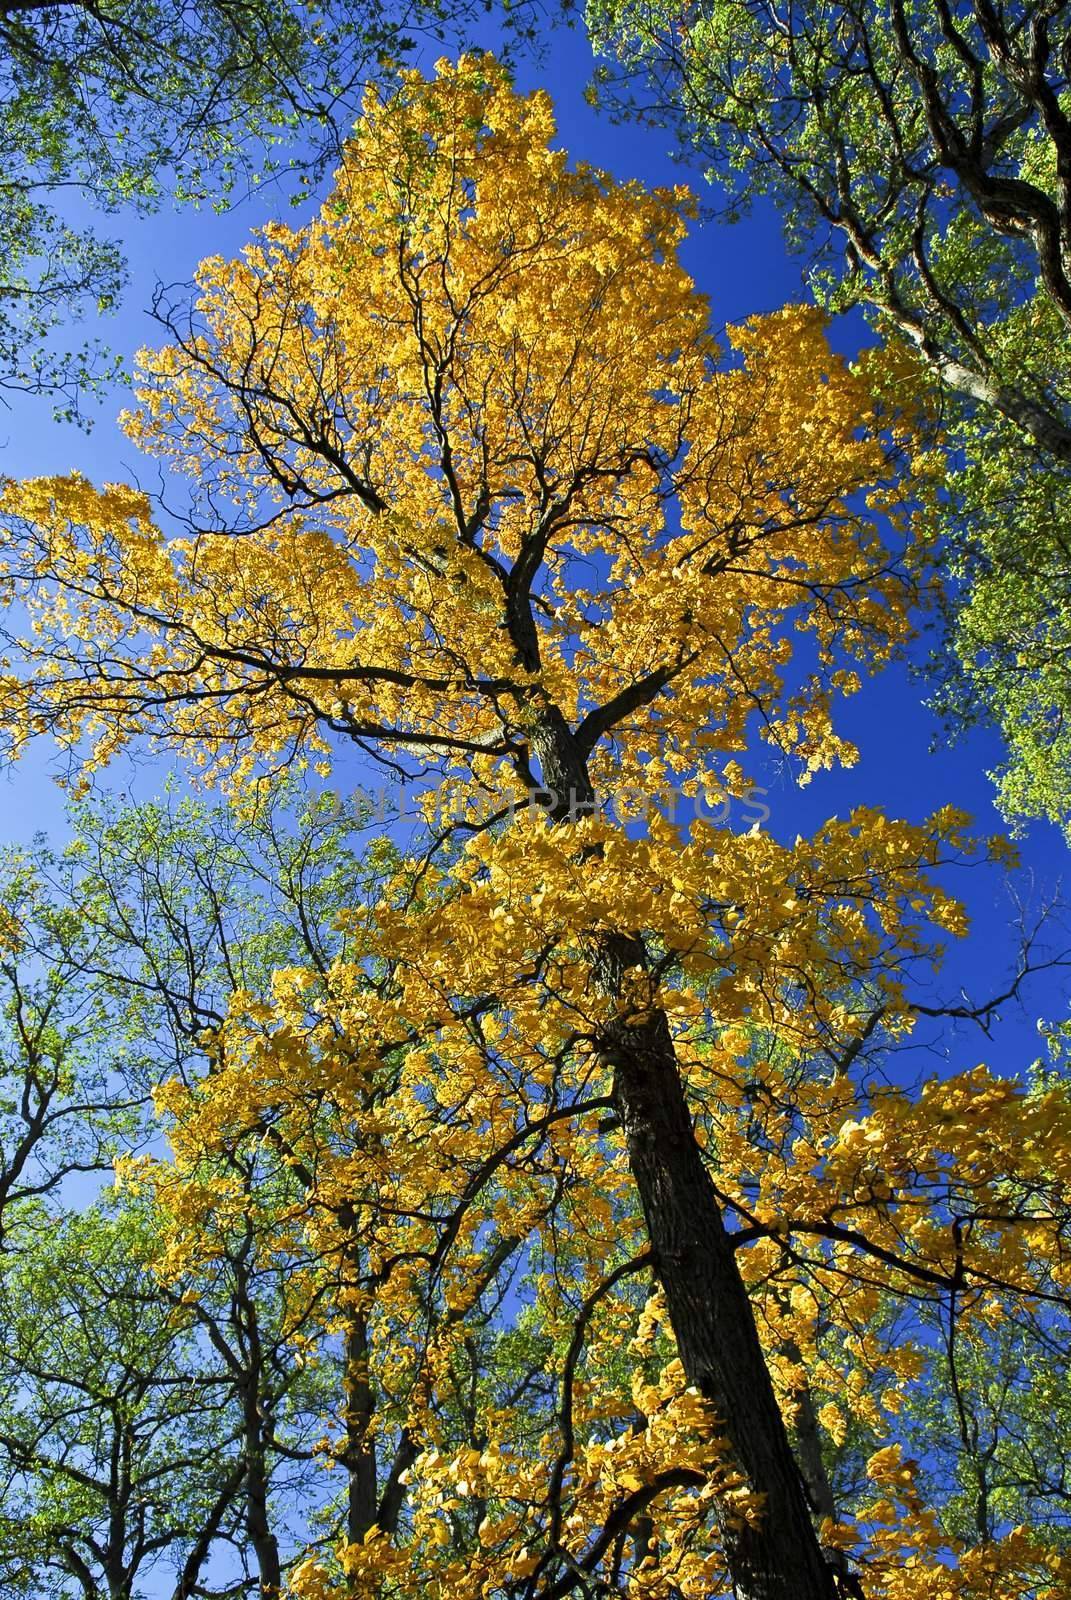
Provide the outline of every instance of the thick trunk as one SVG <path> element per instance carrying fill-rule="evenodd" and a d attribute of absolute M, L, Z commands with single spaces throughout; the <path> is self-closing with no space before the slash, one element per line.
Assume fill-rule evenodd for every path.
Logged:
<path fill-rule="evenodd" d="M 747 1295 L 714 1190 L 697 1146 L 664 1014 L 656 1012 L 639 1027 L 616 1026 L 612 1047 L 614 1088 L 659 1277 L 686 1377 L 712 1404 L 736 1464 L 762 1505 L 755 1522 L 727 1521 L 723 1528 L 725 1556 L 739 1600 L 831 1600 L 836 1592 L 834 1576 L 818 1544 L 804 1486 L 776 1400 Z"/>
<path fill-rule="evenodd" d="M 712 1183 L 697 1144 L 666 1016 L 655 1008 L 643 1019 L 612 1020 L 607 1026 L 605 1053 L 613 1071 L 613 1091 L 625 1133 L 631 1169 L 640 1197 L 654 1260 L 686 1378 L 711 1403 L 736 1465 L 762 1506 L 753 1522 L 727 1518 L 722 1528 L 725 1557 L 738 1600 L 835 1600 L 836 1580 L 819 1546 L 803 1483 L 767 1369 L 748 1296 Z M 547 786 L 557 792 L 556 814 L 563 822 L 594 797 L 586 765 L 555 707 L 532 739 Z M 594 979 L 610 1000 L 620 999 L 626 968 L 646 963 L 642 940 L 624 934 L 604 936 L 593 954 Z"/>

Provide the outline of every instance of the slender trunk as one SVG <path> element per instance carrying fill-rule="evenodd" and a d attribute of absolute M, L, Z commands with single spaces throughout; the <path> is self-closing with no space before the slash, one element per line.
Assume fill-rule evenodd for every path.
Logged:
<path fill-rule="evenodd" d="M 836 1500 L 823 1455 L 821 1432 L 809 1382 L 805 1381 L 797 1400 L 797 1411 L 794 1429 L 794 1445 L 813 1515 L 819 1525 L 825 1519 L 835 1522 L 839 1520 Z M 840 1579 L 846 1579 L 849 1570 L 848 1558 L 844 1550 L 830 1551 L 828 1558 L 831 1566 Z M 793 1364 L 803 1368 L 802 1353 L 793 1339 L 784 1345 L 784 1353 Z"/>
<path fill-rule="evenodd" d="M 1061 464 L 1071 464 L 1071 429 L 1054 410 L 1019 390 L 993 380 L 941 352 L 923 351 L 932 369 L 945 385 L 1001 414 L 1023 432 L 1037 446 Z"/>
<path fill-rule="evenodd" d="M 246 1528 L 258 1565 L 260 1594 L 263 1600 L 276 1600 L 282 1589 L 281 1559 L 277 1539 L 271 1527 L 269 1504 L 269 1471 L 264 1418 L 262 1411 L 262 1354 L 256 1310 L 243 1272 L 239 1270 L 237 1294 L 238 1308 L 244 1328 L 247 1350 L 247 1357 L 241 1392 L 243 1420 L 243 1452 L 245 1471 L 245 1494 Z"/>
<path fill-rule="evenodd" d="M 108 1600 L 129 1600 L 131 1576 L 127 1566 L 126 1551 L 129 1528 L 128 1515 L 130 1507 L 129 1462 L 129 1435 L 117 1406 L 111 1411 L 113 1427 L 109 1453 L 109 1492 L 108 1533 L 104 1553 L 104 1574 L 107 1587 Z"/>
<path fill-rule="evenodd" d="M 803 1483 L 773 1389 L 750 1304 L 716 1195 L 697 1143 L 665 1013 L 654 1008 L 642 1021 L 612 1019 L 605 1028 L 605 1056 L 613 1071 L 613 1091 L 625 1133 L 631 1169 L 641 1199 L 657 1277 L 661 1282 L 684 1373 L 713 1407 L 735 1463 L 762 1507 L 755 1522 L 726 1518 L 722 1530 L 725 1557 L 738 1600 L 835 1600 L 836 1582 L 819 1546 Z M 560 820 L 573 816 L 594 798 L 586 767 L 558 709 L 552 707 L 532 737 L 547 787 L 556 791 L 555 812 Z M 593 956 L 594 979 L 610 1000 L 620 999 L 626 969 L 646 963 L 643 941 L 630 935 L 604 936 Z"/>
<path fill-rule="evenodd" d="M 355 1312 L 347 1337 L 344 1381 L 346 1441 L 343 1459 L 347 1475 L 347 1537 L 350 1544 L 358 1544 L 377 1519 L 377 1468 L 374 1444 L 369 1433 L 373 1403 L 368 1361 L 367 1327 L 363 1316 Z"/>
<path fill-rule="evenodd" d="M 837 1521 L 837 1509 L 832 1487 L 823 1458 L 820 1430 L 809 1384 L 805 1386 L 798 1400 L 798 1409 L 795 1426 L 796 1444 L 801 1469 L 816 1518 Z"/>
<path fill-rule="evenodd" d="M 377 1511 L 376 1521 L 379 1527 L 391 1535 L 396 1534 L 405 1498 L 404 1478 L 419 1456 L 420 1448 L 416 1438 L 408 1430 L 402 1429 L 393 1462 L 388 1473 Z"/>
<path fill-rule="evenodd" d="M 632 1561 L 633 1567 L 638 1567 L 653 1556 L 657 1559 L 658 1543 L 654 1519 L 646 1513 L 636 1517 L 631 1526 Z M 649 1419 L 644 1413 L 637 1411 L 634 1423 L 634 1431 L 641 1435 L 649 1425 Z"/>
<path fill-rule="evenodd" d="M 201 1589 L 202 1570 L 208 1559 L 226 1514 L 240 1490 L 245 1477 L 245 1461 L 239 1458 L 224 1479 L 214 1503 L 202 1522 L 195 1539 L 186 1556 L 171 1595 L 171 1600 L 191 1600 Z"/>
<path fill-rule="evenodd" d="M 245 1431 L 245 1483 L 247 1532 L 258 1564 L 260 1594 L 263 1600 L 277 1600 L 282 1588 L 281 1560 L 277 1540 L 271 1528 L 269 1510 L 268 1477 L 256 1380 L 252 1377 L 246 1384 L 243 1400 Z"/>

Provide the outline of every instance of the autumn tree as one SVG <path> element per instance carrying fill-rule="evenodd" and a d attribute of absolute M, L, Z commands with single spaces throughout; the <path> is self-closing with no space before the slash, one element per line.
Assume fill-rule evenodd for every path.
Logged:
<path fill-rule="evenodd" d="M 115 373 L 95 341 L 67 348 L 68 329 L 86 313 L 113 311 L 122 297 L 127 265 L 106 219 L 144 215 L 167 201 L 223 207 L 256 184 L 283 176 L 299 196 L 330 168 L 357 112 L 365 82 L 388 79 L 398 63 L 430 41 L 463 41 L 483 7 L 457 3 L 386 7 L 363 0 L 336 0 L 317 8 L 287 0 L 137 0 L 136 4 L 97 0 L 16 0 L 0 7 L 0 237 L 5 261 L 0 281 L 0 391 L 51 394 L 59 414 L 84 418 L 85 393 Z M 524 1 L 500 19 L 506 45 L 532 41 L 537 22 L 547 26 L 553 17 Z M 102 213 L 101 224 L 84 224 L 85 206 Z"/>
<path fill-rule="evenodd" d="M 711 341 L 707 308 L 676 260 L 687 199 L 567 166 L 545 96 L 517 97 L 493 61 L 469 59 L 368 102 L 328 205 L 307 230 L 269 226 L 237 261 L 204 263 L 195 312 L 162 308 L 174 342 L 145 359 L 131 436 L 191 473 L 191 522 L 165 537 L 142 493 L 72 477 L 8 485 L 4 585 L 16 605 L 2 716 L 12 752 L 45 730 L 91 767 L 144 738 L 227 779 L 248 811 L 285 769 L 355 749 L 404 777 L 462 781 L 469 809 L 344 914 L 346 953 L 280 968 L 267 998 L 237 991 L 203 1039 L 211 1070 L 160 1093 L 176 1159 L 134 1170 L 171 1219 L 174 1270 L 205 1261 L 205 1224 L 255 1208 L 261 1182 L 295 1198 L 267 1221 L 304 1314 L 334 1302 L 322 1332 L 354 1340 L 340 1451 L 349 1480 L 346 1536 L 336 1557 L 315 1551 L 289 1580 L 309 1600 L 356 1587 L 542 1600 L 629 1587 L 649 1596 L 830 1597 L 866 1576 L 872 1595 L 902 1600 L 960 1555 L 960 1593 L 994 1569 L 1032 1594 L 1060 1557 L 1025 1536 L 961 1553 L 922 1504 L 889 1420 L 918 1363 L 909 1328 L 883 1310 L 923 1293 L 995 1318 L 1007 1301 L 1062 1309 L 1067 1198 L 1059 1155 L 1071 1112 L 1059 1088 L 1037 1102 L 982 1072 L 905 1093 L 869 1094 L 850 1069 L 913 1022 L 912 973 L 963 920 L 934 873 L 970 850 L 962 818 L 947 808 L 921 829 L 863 810 L 791 845 L 697 821 L 688 840 L 660 811 L 628 826 L 644 795 L 731 796 L 746 782 L 736 758 L 753 723 L 811 773 L 852 753 L 832 728 L 832 703 L 906 638 L 913 585 L 888 547 L 913 514 L 894 482 L 907 434 L 880 433 L 867 384 L 830 353 L 817 313 L 795 308 L 735 330 L 727 357 Z M 846 1506 L 830 1481 L 818 1430 L 846 1440 L 853 1417 L 876 1444 Z M 511 1273 L 532 1313 L 502 1337 L 489 1311 Z"/>
<path fill-rule="evenodd" d="M 459 1103 L 461 1052 L 401 1040 L 375 1062 L 358 1057 L 372 1018 L 413 1016 L 389 966 L 361 960 L 362 930 L 385 916 L 382 884 L 395 852 L 373 849 L 365 866 L 349 853 L 351 811 L 328 798 L 293 815 L 274 798 L 252 819 L 186 802 L 75 813 L 74 898 L 98 935 L 110 930 L 109 986 L 123 998 L 115 1020 L 145 1045 L 146 1067 L 172 1080 L 158 1092 L 174 1159 L 126 1163 L 119 1199 L 35 1234 L 3 1281 L 10 1402 L 0 1446 L 20 1514 L 0 1528 L 0 1557 L 50 1593 L 64 1573 L 88 1595 L 174 1571 L 174 1587 L 230 1592 L 233 1581 L 270 1593 L 287 1570 L 293 1594 L 317 1594 L 374 1580 L 424 1594 L 430 1578 L 474 1594 L 489 1580 L 512 1594 L 534 1576 L 541 1590 L 588 1572 L 643 1592 L 708 1594 L 721 1567 L 708 1525 L 712 1498 L 735 1490 L 701 1412 L 684 1387 L 608 1095 L 578 1098 L 563 1070 L 546 1087 L 489 1048 L 467 1050 L 470 1093 Z M 978 1349 L 991 1354 L 1011 1326 L 1039 1381 L 1061 1334 L 1037 1241 L 1051 1230 L 1037 1213 L 1017 1219 L 1006 1190 L 1022 1163 L 999 1137 L 1005 1126 L 1034 1156 L 1035 1191 L 1066 1137 L 1066 1102 L 1039 1082 L 1031 1111 L 1011 1086 L 975 1078 L 931 1087 L 925 1106 L 890 1095 L 858 1072 L 862 1052 L 849 1032 L 826 1051 L 854 1052 L 854 1082 L 796 1057 L 781 1037 L 738 1039 L 729 1058 L 713 1015 L 692 1015 L 692 1107 L 759 1315 L 768 1360 L 814 1506 L 863 1566 L 876 1594 L 888 1587 L 906 1551 L 949 1558 L 961 1536 L 966 1496 L 942 1482 L 950 1406 L 970 1395 Z M 1031 1540 L 1003 1537 L 1013 1460 L 1024 1470 L 1022 1426 L 1034 1385 L 1005 1377 L 990 1532 L 977 1570 L 1015 1582 L 1059 1551 L 1058 1457 L 1048 1446 L 1035 1458 Z M 1001 1245 L 967 1237 L 970 1272 L 956 1276 L 966 1230 L 1005 1185 Z M 928 1475 L 917 1488 L 908 1452 L 887 1447 L 900 1410 L 908 1445 L 921 1431 Z M 1042 1315 L 1029 1312 L 1015 1237 L 1032 1238 L 1030 1278 Z M 919 1515 L 918 1493 L 938 1484 L 939 1520 Z M 952 1146 L 952 1159 L 926 1157 L 927 1129 Z M 411 866 L 393 891 L 415 912 Z M 940 1370 L 953 1350 L 958 1381 Z"/>
<path fill-rule="evenodd" d="M 104 986 L 112 998 L 109 1038 L 136 1043 L 143 1083 L 157 1082 L 161 1109 L 184 1108 L 171 1134 L 177 1161 L 126 1160 L 119 1194 L 81 1214 L 61 1202 L 23 1222 L 22 1248 L 2 1280 L 7 1410 L 0 1412 L 0 1450 L 13 1514 L 0 1528 L 0 1566 L 28 1592 L 125 1596 L 172 1570 L 175 1600 L 242 1587 L 273 1595 L 298 1551 L 358 1542 L 373 1524 L 395 1529 L 404 1510 L 403 1480 L 419 1452 L 403 1424 L 413 1382 L 427 1383 L 443 1334 L 465 1330 L 455 1361 L 494 1344 L 477 1377 L 509 1388 L 518 1358 L 503 1359 L 500 1336 L 489 1324 L 525 1243 L 552 1210 L 567 1227 L 563 1195 L 576 1186 L 542 1146 L 556 1116 L 535 1117 L 529 1136 L 512 1135 L 471 1169 L 444 1151 L 440 1173 L 459 1189 L 450 1206 L 441 1186 L 440 1255 L 481 1222 L 481 1252 L 466 1258 L 466 1303 L 401 1286 L 371 1263 L 355 1195 L 361 1138 L 373 1118 L 386 1131 L 395 1061 L 384 1059 L 377 1106 L 353 1100 L 342 1058 L 330 1084 L 284 1096 L 270 1070 L 260 1095 L 234 1099 L 234 1069 L 216 1031 L 229 1003 L 235 1039 L 240 1019 L 259 1029 L 284 1006 L 285 972 L 293 972 L 306 1017 L 344 1000 L 326 982 L 332 968 L 353 972 L 352 934 L 337 919 L 367 904 L 395 853 L 380 840 L 355 857 L 350 845 L 368 831 L 362 808 L 330 800 L 288 810 L 285 793 L 244 819 L 185 800 L 125 808 L 97 803 L 74 809 L 75 839 L 59 859 L 39 851 L 55 917 L 83 930 L 94 958 L 66 979 L 72 996 Z M 534 1187 L 547 1177 L 545 1205 L 489 1237 L 489 1208 Z M 428 1234 L 419 1209 L 410 1216 L 381 1197 L 379 1231 L 414 1245 Z M 478 1426 L 455 1396 L 432 1394 L 466 1444 Z M 414 1106 L 408 1094 L 389 1117 L 413 1150 Z M 395 1155 L 395 1197 L 404 1197 L 402 1163 Z M 344 1019 L 332 1008 L 331 1031 L 340 1038 Z M 421 1169 L 435 1157 L 418 1148 Z"/>
<path fill-rule="evenodd" d="M 594 0 L 588 12 L 594 38 L 607 51 L 600 92 L 619 113 L 647 116 L 674 127 L 681 149 L 698 158 L 735 216 L 759 199 L 774 201 L 820 302 L 835 310 L 862 308 L 887 343 L 887 382 L 932 386 L 933 421 L 949 464 L 939 530 L 951 540 L 956 612 L 949 651 L 935 659 L 936 704 L 956 727 L 996 717 L 1009 751 L 997 778 L 1000 801 L 1009 817 L 1044 816 L 1067 828 L 1071 816 L 1066 533 L 1071 432 L 1071 383 L 1064 354 L 1071 312 L 1068 176 L 1071 147 L 1067 105 L 1071 42 L 1065 5 L 959 0 L 938 4 L 857 0 L 833 9 L 749 0 L 720 0 L 691 10 L 647 0 Z"/>

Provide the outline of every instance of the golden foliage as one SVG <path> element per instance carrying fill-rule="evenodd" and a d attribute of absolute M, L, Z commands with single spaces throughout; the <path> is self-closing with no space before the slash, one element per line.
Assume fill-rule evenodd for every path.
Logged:
<path fill-rule="evenodd" d="M 164 537 L 143 495 L 70 477 L 6 485 L 3 583 L 26 613 L 25 636 L 0 685 L 0 718 L 15 749 L 44 728 L 95 765 L 144 736 L 224 777 L 248 800 L 267 771 L 328 756 L 334 734 L 408 770 L 455 777 L 516 816 L 405 868 L 379 902 L 349 913 L 350 957 L 325 971 L 279 970 L 270 1002 L 236 992 L 201 1082 L 160 1088 L 175 1159 L 134 1164 L 128 1178 L 153 1184 L 170 1220 L 165 1275 L 207 1270 L 234 1217 L 254 1207 L 262 1249 L 304 1263 L 289 1280 L 295 1346 L 359 1330 L 368 1347 L 361 1447 L 394 1462 L 405 1514 L 380 1512 L 333 1556 L 312 1554 L 291 1572 L 292 1594 L 485 1600 L 566 1570 L 651 1600 L 705 1600 L 727 1583 L 720 1530 L 763 1513 L 706 1403 L 684 1378 L 652 1267 L 613 1092 L 606 1031 L 665 1015 L 700 1143 L 735 1237 L 771 1376 L 790 1425 L 811 1397 L 830 1453 L 871 1443 L 864 1497 L 824 1534 L 829 1550 L 851 1551 L 873 1600 L 943 1599 L 1068 1592 L 1063 1566 L 1020 1533 L 963 1553 L 915 1493 L 895 1420 L 928 1355 L 915 1330 L 889 1310 L 919 1291 L 954 1299 L 966 1336 L 1017 1303 L 1065 1295 L 1071 1109 L 1062 1093 L 1034 1096 L 981 1070 L 908 1093 L 862 1094 L 848 1069 L 867 1040 L 911 1031 L 910 972 L 964 923 L 934 871 L 969 848 L 963 818 L 946 809 L 920 829 L 862 810 L 791 846 L 697 823 L 688 838 L 657 817 L 641 835 L 585 807 L 625 786 L 720 796 L 745 781 L 734 761 L 753 717 L 810 772 L 853 753 L 833 730 L 831 704 L 905 639 L 913 593 L 877 528 L 911 518 L 893 491 L 890 452 L 911 442 L 880 435 L 864 381 L 829 351 L 819 316 L 799 306 L 732 330 L 727 360 L 714 349 L 707 307 L 677 262 L 688 200 L 566 165 L 546 95 L 518 96 L 492 61 L 472 58 L 368 103 L 327 206 L 308 229 L 265 228 L 238 260 L 203 263 L 196 320 L 162 351 L 144 354 L 130 437 L 192 478 L 195 511 L 182 537 Z M 508 1268 L 532 1297 L 517 1340 L 531 1342 L 543 1389 L 480 1375 L 487 1303 Z M 600 939 L 642 933 L 644 954 L 610 997 L 591 977 Z M 342 1461 L 352 1412 L 331 1420 L 324 1460 Z M 455 1399 L 463 1369 L 473 1381 L 468 1413 Z M 236 1152 L 261 1176 L 239 1182 Z"/>

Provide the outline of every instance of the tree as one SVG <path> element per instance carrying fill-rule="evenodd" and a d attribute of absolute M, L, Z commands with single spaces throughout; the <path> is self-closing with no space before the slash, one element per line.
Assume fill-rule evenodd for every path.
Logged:
<path fill-rule="evenodd" d="M 202 1216 L 195 1248 L 176 1249 L 163 1212 L 130 1184 L 77 1210 L 78 1189 L 62 1182 L 74 1165 L 46 1164 L 47 1182 L 5 1189 L 5 1254 L 0 1272 L 0 1469 L 4 1474 L 6 1515 L 0 1522 L 0 1580 L 14 1593 L 128 1600 L 166 1583 L 173 1600 L 200 1595 L 277 1594 L 291 1545 L 332 1524 L 322 1480 L 324 1414 L 342 1409 L 343 1360 L 336 1338 L 310 1336 L 319 1303 L 303 1304 L 298 1287 L 305 1266 L 282 1241 L 296 1183 L 283 1164 L 268 1167 L 251 1141 L 215 1161 L 210 1178 L 239 1198 Z M 83 1050 L 106 1042 L 122 1072 L 101 1073 L 99 1096 L 61 1107 L 87 1147 L 118 1153 L 119 1091 L 134 1097 L 144 1149 L 148 1089 L 167 1077 L 193 1082 L 207 1069 L 202 1038 L 238 984 L 269 998 L 273 971 L 298 957 L 314 963 L 346 942 L 331 926 L 333 910 L 356 903 L 369 870 L 346 851 L 359 816 L 324 804 L 287 816 L 281 804 L 242 824 L 221 811 L 174 800 L 133 809 L 99 804 L 75 808 L 75 840 L 58 859 L 41 846 L 32 859 L 36 919 L 62 940 L 67 964 L 51 971 L 54 1029 L 77 1021 Z M 5 1126 L 0 1146 L 4 1173 L 13 1169 L 25 1135 Z M 30 923 L 25 892 L 18 902 L 22 957 L 29 965 Z M 16 858 L 24 892 L 31 863 Z M 89 1024 L 104 996 L 108 1004 L 94 1030 Z"/>
<path fill-rule="evenodd" d="M 84 902 L 55 895 L 48 879 L 58 863 L 44 846 L 34 851 L 7 851 L 0 868 L 0 1249 L 17 1249 L 44 1220 L 39 1202 L 62 1191 L 68 1182 L 110 1169 L 115 1156 L 135 1144 L 145 1124 L 148 1088 L 137 1072 L 135 1049 L 123 1049 L 115 1039 L 115 1006 L 100 973 L 108 967 L 115 944 L 87 923 Z"/>
<path fill-rule="evenodd" d="M 225 206 L 233 193 L 284 171 L 303 193 L 334 159 L 358 109 L 366 80 L 387 77 L 422 38 L 460 40 L 481 6 L 414 3 L 392 10 L 364 0 L 336 0 L 318 9 L 286 0 L 189 0 L 180 4 L 102 0 L 18 0 L 0 7 L 0 156 L 0 234 L 4 263 L 0 287 L 0 390 L 53 394 L 59 413 L 80 419 L 86 390 L 115 375 L 95 343 L 70 351 L 62 343 L 67 327 L 85 312 L 113 310 L 122 293 L 126 266 L 116 241 L 80 220 L 86 204 L 108 215 L 143 214 L 159 206 L 170 191 L 177 202 Z M 506 39 L 532 38 L 535 18 L 527 0 L 503 16 Z"/>
<path fill-rule="evenodd" d="M 189 803 L 78 814 L 76 901 L 119 957 L 108 972 L 128 1027 L 172 1080 L 160 1093 L 175 1159 L 125 1166 L 155 1187 L 161 1208 L 121 1201 L 40 1232 L 6 1274 L 5 1364 L 12 1400 L 0 1445 L 20 1513 L 3 1531 L 0 1553 L 23 1584 L 54 1587 L 81 1549 L 84 1593 L 125 1592 L 171 1565 L 176 1593 L 276 1587 L 285 1550 L 293 1594 L 373 1580 L 424 1595 L 431 1575 L 461 1594 L 539 1583 L 586 1582 L 566 1561 L 570 1551 L 611 1582 L 634 1582 L 644 1561 L 644 1593 L 709 1593 L 719 1567 L 708 1529 L 711 1499 L 734 1488 L 682 1380 L 607 1098 L 570 1099 L 564 1065 L 546 1090 L 500 1049 L 466 1061 L 438 1027 L 433 1048 L 372 1052 L 372 1018 L 428 1015 L 396 993 L 396 967 L 366 968 L 361 930 L 384 917 L 382 885 L 346 853 L 349 822 L 327 798 L 299 819 L 273 804 L 245 821 Z M 1013 1182 L 1017 1163 L 1000 1131 L 1042 1157 L 1025 1176 L 1033 1188 L 1064 1146 L 1051 1083 L 1037 1085 L 1031 1122 L 1018 1095 L 995 1083 L 932 1085 L 927 1106 L 850 1086 L 765 1036 L 727 1052 L 711 1015 L 690 1020 L 692 1107 L 728 1209 L 748 1223 L 733 1234 L 761 1319 L 763 1342 L 814 1503 L 852 1540 L 877 1594 L 909 1549 L 955 1550 L 962 1497 L 941 1481 L 937 1456 L 956 1435 L 945 1420 L 979 1343 L 992 1354 L 995 1304 L 1004 1302 L 1042 1361 L 1061 1331 L 1052 1309 L 1034 1326 L 1013 1236 L 1029 1233 L 1037 1273 L 1039 1221 L 1007 1215 L 1004 1244 L 970 1240 L 968 1278 L 949 1270 L 972 1212 L 993 1209 L 985 1173 Z M 920 1515 L 910 1467 L 885 1441 L 899 1406 L 917 1419 L 940 1525 Z M 1010 1583 L 1061 1547 L 1001 1538 L 996 1515 L 983 1569 Z M 1021 1474 L 1030 1385 L 1005 1382 L 997 1444 Z M 1034 1539 L 1061 1506 L 1052 1448 L 1032 1458 Z M 926 1360 L 926 1318 L 959 1340 L 957 1385 L 936 1373 L 945 1341 Z M 907 1497 L 887 1532 L 874 1482 Z M 237 983 L 229 1018 L 206 1037 L 201 1025 Z M 326 1497 L 306 1471 L 313 1461 L 334 1467 Z M 416 917 L 411 867 L 403 875 L 406 924 Z M 960 1236 L 941 1221 L 943 1173 Z M 389 929 L 387 944 L 405 970 L 411 954 Z M 934 1128 L 944 1148 L 935 1165 L 924 1154 Z M 992 1506 L 1007 1506 L 1008 1484 L 997 1482 Z M 791 1250 L 769 1254 L 784 1228 Z"/>
<path fill-rule="evenodd" d="M 1071 233 L 1066 188 L 1071 152 L 1067 99 L 1071 42 L 1065 5 L 958 0 L 938 5 L 858 0 L 834 9 L 750 0 L 721 0 L 689 10 L 646 0 L 594 0 L 588 12 L 596 41 L 611 53 L 601 89 L 615 108 L 670 123 L 724 193 L 734 216 L 758 196 L 774 200 L 796 249 L 808 251 L 811 283 L 821 303 L 837 311 L 861 306 L 886 341 L 889 384 L 929 382 L 949 474 L 938 529 L 951 538 L 957 584 L 951 661 L 940 663 L 937 701 L 953 725 L 995 715 L 1008 744 L 1008 760 L 997 777 L 1001 803 L 1009 816 L 1044 816 L 1069 827 L 1066 517 L 1071 440 L 1071 381 L 1064 356 L 1071 317 Z"/>
<path fill-rule="evenodd" d="M 233 1541 L 243 1467 L 227 1405 L 228 1379 L 199 1347 L 189 1312 L 156 1293 L 151 1270 L 154 1245 L 151 1217 L 94 1206 L 35 1231 L 31 1246 L 5 1263 L 0 1286 L 3 1355 L 0 1359 L 0 1463 L 6 1489 L 0 1529 L 0 1566 L 6 1594 L 101 1600 L 132 1600 L 151 1573 L 159 1577 L 172 1567 L 174 1600 L 219 1592 L 207 1584 L 206 1566 L 219 1541 Z"/>
<path fill-rule="evenodd" d="M 317 1550 L 290 1577 L 295 1593 L 317 1598 L 349 1585 L 547 1600 L 638 1585 L 642 1594 L 828 1598 L 852 1583 L 843 1548 L 860 1562 L 875 1595 L 902 1597 L 904 1569 L 928 1582 L 949 1551 L 866 1384 L 879 1372 L 907 1383 L 915 1356 L 878 1312 L 922 1293 L 997 1316 L 1006 1300 L 1060 1307 L 1067 1200 L 1059 1157 L 1071 1113 L 1060 1091 L 1038 1105 L 985 1074 L 934 1082 L 922 1097 L 868 1094 L 848 1069 L 912 1025 L 911 973 L 963 919 L 933 872 L 968 849 L 962 818 L 947 810 L 919 829 L 864 810 L 791 847 L 697 821 L 688 841 L 661 815 L 630 829 L 629 812 L 668 784 L 691 800 L 740 791 L 739 753 L 751 720 L 813 770 L 851 753 L 832 729 L 831 702 L 905 638 L 912 586 L 876 530 L 911 515 L 893 484 L 907 433 L 880 435 L 866 382 L 830 353 L 817 314 L 796 308 L 735 330 L 731 361 L 719 363 L 702 302 L 676 261 L 683 198 L 567 168 L 545 96 L 517 97 L 494 62 L 473 58 L 367 105 L 332 199 L 309 229 L 267 228 L 238 262 L 205 262 L 196 315 L 165 312 L 176 342 L 146 360 L 132 436 L 192 471 L 196 505 L 184 537 L 164 538 L 143 494 L 68 478 L 9 485 L 5 585 L 31 620 L 1 691 L 11 749 L 48 730 L 93 766 L 143 736 L 227 776 L 248 811 L 288 766 L 328 761 L 333 736 L 408 776 L 462 777 L 468 815 L 432 828 L 428 849 L 348 912 L 346 956 L 278 971 L 269 1001 L 238 991 L 205 1040 L 212 1071 L 163 1090 L 176 1165 L 144 1170 L 175 1230 L 170 1258 L 186 1270 L 210 1219 L 255 1202 L 258 1182 L 236 1189 L 227 1164 L 257 1160 L 298 1188 L 277 1247 L 309 1262 L 291 1288 L 301 1307 L 333 1303 L 352 1354 L 341 1453 L 360 1499 L 336 1562 Z M 815 1429 L 840 1430 L 837 1392 L 881 1438 L 849 1527 L 827 1523 L 822 1546 L 792 1437 L 828 1507 Z M 489 1313 L 510 1272 L 546 1318 L 547 1340 L 523 1317 L 503 1338 Z M 993 1555 L 1003 1574 L 1037 1574 L 1049 1553 L 1020 1538 Z M 652 1367 L 627 1368 L 619 1348 L 633 1336 Z"/>

